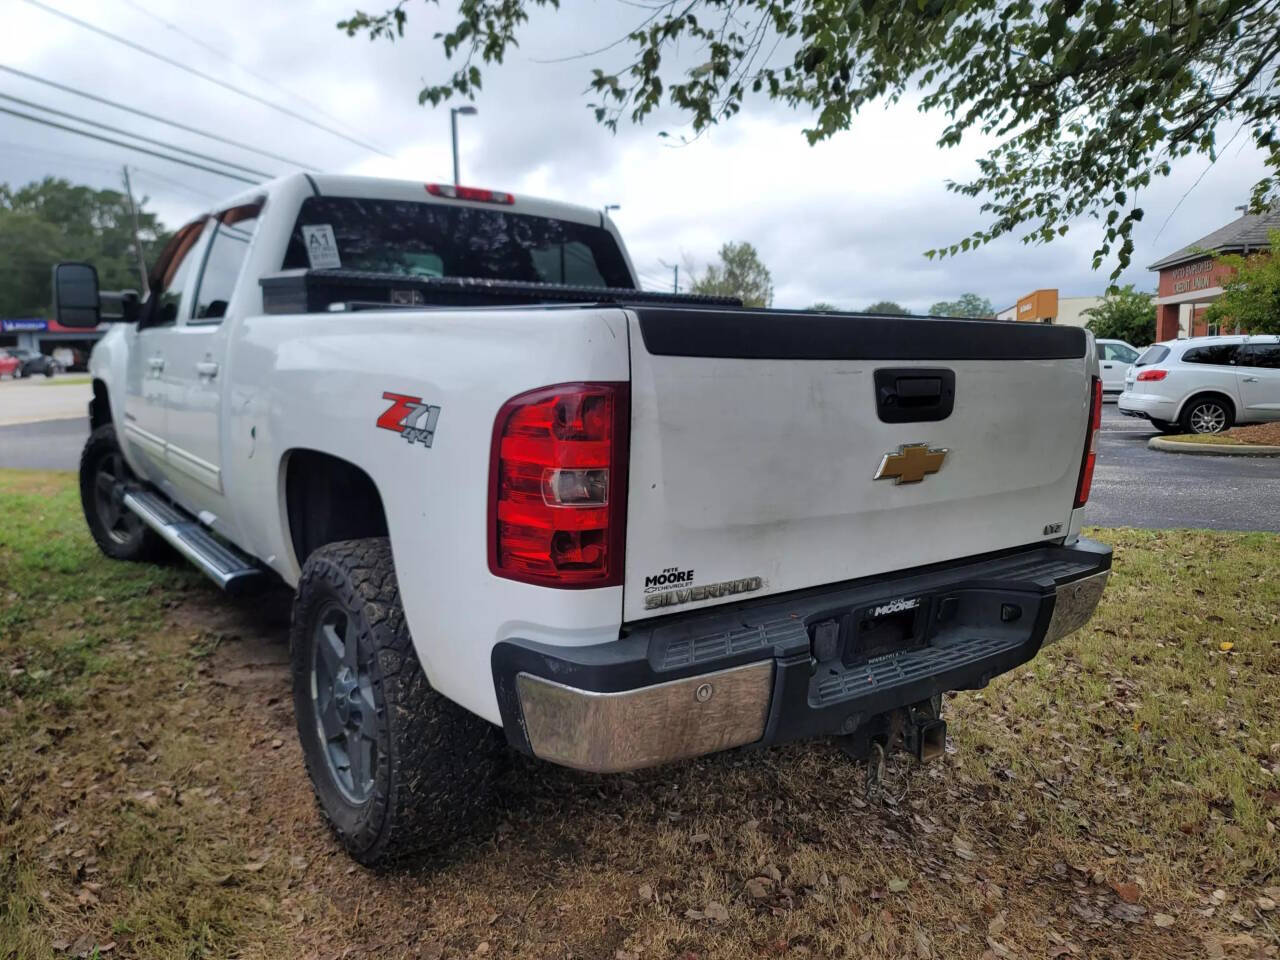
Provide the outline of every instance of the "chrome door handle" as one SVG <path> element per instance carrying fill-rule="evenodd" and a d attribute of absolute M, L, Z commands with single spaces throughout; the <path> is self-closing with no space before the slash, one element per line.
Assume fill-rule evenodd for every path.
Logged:
<path fill-rule="evenodd" d="M 196 363 L 196 371 L 200 377 L 212 379 L 216 376 L 219 366 L 217 362 L 207 360 Z"/>
<path fill-rule="evenodd" d="M 1254 383 L 1259 381 L 1258 377 L 1249 376 L 1251 377 L 1244 377 L 1242 382 L 1250 383 Z"/>
<path fill-rule="evenodd" d="M 1113 364 L 1109 363 L 1104 363 L 1103 366 L 1104 369 L 1113 369 Z"/>

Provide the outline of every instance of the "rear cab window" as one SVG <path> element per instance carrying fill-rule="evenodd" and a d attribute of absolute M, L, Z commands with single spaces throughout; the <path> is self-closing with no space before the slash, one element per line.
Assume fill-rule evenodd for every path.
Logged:
<path fill-rule="evenodd" d="M 1147 366 L 1156 364 L 1161 362 L 1168 357 L 1170 351 L 1168 347 L 1156 344 L 1149 347 L 1139 356 L 1135 362 L 1135 366 Z"/>
<path fill-rule="evenodd" d="M 614 236 L 602 227 L 538 216 L 440 203 L 321 196 L 304 199 L 282 264 L 285 269 L 335 267 L 417 277 L 457 277 L 633 289 L 635 285 Z"/>

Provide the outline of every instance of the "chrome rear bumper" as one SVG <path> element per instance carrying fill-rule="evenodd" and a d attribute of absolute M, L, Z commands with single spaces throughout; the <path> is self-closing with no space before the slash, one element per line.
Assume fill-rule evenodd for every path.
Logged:
<path fill-rule="evenodd" d="M 951 690 L 976 689 L 1033 658 L 1041 648 L 1083 627 L 1094 613 L 1109 578 L 1111 550 L 1103 545 L 1082 540 L 1070 547 L 1051 546 L 887 580 L 841 584 L 789 597 L 764 599 L 631 626 L 619 641 L 569 649 L 528 642 L 507 642 L 494 649 L 494 672 L 508 740 L 520 750 L 561 765 L 592 772 L 619 772 L 667 763 L 745 745 L 855 732 L 875 718 Z M 832 654 L 816 637 L 856 629 L 869 610 L 893 597 L 919 597 L 919 613 L 912 635 L 901 648 L 862 654 L 857 646 Z"/>

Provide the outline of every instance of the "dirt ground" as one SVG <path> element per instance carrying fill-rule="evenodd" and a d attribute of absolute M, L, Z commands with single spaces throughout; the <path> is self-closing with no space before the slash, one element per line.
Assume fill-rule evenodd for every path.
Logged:
<path fill-rule="evenodd" d="M 1117 571 L 1095 625 L 983 690 L 948 699 L 951 736 L 946 757 L 926 768 L 896 759 L 881 798 L 865 799 L 863 770 L 826 741 L 729 754 L 628 776 L 585 776 L 514 757 L 487 818 L 448 852 L 380 874 L 358 868 L 340 852 L 317 814 L 295 737 L 286 663 L 287 595 L 231 601 L 179 566 L 152 568 L 107 563 L 83 542 L 58 480 L 16 487 L 0 482 L 39 534 L 0 537 L 0 791 L 0 957 L 490 958 L 969 957 L 1275 957 L 1280 946 L 1275 821 L 1280 815 L 1280 538 L 1267 535 L 1108 533 L 1117 546 Z M 47 580 L 52 571 L 79 582 L 87 597 Z"/>

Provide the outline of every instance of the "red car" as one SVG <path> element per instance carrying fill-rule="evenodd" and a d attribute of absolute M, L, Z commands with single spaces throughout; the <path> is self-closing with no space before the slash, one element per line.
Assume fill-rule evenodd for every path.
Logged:
<path fill-rule="evenodd" d="M 14 377 L 21 365 L 21 361 L 17 358 L 4 351 L 0 351 L 0 376 L 6 376 Z"/>

